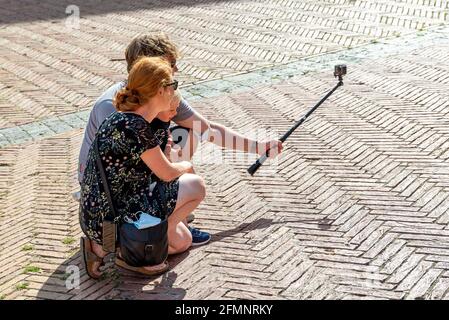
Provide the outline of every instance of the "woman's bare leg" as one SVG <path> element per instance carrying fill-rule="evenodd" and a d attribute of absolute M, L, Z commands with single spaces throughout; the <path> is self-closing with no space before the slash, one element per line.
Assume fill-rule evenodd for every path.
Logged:
<path fill-rule="evenodd" d="M 175 209 L 168 219 L 168 230 L 169 254 L 179 253 L 187 250 L 191 246 L 192 240 L 191 234 L 187 227 L 185 222 L 187 215 L 193 211 L 201 202 L 205 196 L 205 185 L 203 179 L 197 175 L 188 173 L 183 175 L 179 178 L 179 188 L 177 202 Z"/>
<path fill-rule="evenodd" d="M 191 245 L 192 241 L 192 237 L 191 233 L 188 228 L 184 223 L 185 222 L 181 222 L 173 228 L 169 227 L 168 232 L 169 246 L 168 253 L 169 255 L 174 254 L 180 253 L 186 251 Z"/>

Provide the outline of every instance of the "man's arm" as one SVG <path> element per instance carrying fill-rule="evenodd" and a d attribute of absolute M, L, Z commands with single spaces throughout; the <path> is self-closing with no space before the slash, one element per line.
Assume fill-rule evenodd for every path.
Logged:
<path fill-rule="evenodd" d="M 270 155 L 276 155 L 282 151 L 282 142 L 277 140 L 262 141 L 258 141 L 249 138 L 223 125 L 209 121 L 196 111 L 193 109 L 193 114 L 185 120 L 180 120 L 176 121 L 177 124 L 190 129 L 195 133 L 202 136 L 205 140 L 213 143 L 220 147 L 252 153 L 256 153 L 260 155 L 264 153 L 270 148 L 274 148 L 274 152 Z"/>

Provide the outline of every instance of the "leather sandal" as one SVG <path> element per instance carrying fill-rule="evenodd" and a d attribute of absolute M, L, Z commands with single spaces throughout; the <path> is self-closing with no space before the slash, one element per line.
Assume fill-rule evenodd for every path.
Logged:
<path fill-rule="evenodd" d="M 154 269 L 148 270 L 148 267 L 134 267 L 129 265 L 118 255 L 116 255 L 115 262 L 116 265 L 124 269 L 138 273 L 149 276 L 159 275 L 164 273 L 169 270 L 169 265 L 167 261 L 160 265 L 154 266 Z"/>
<path fill-rule="evenodd" d="M 95 254 L 92 250 L 90 240 L 85 237 L 81 237 L 80 242 L 80 246 L 82 254 L 85 269 L 89 277 L 93 279 L 98 279 L 102 276 L 101 275 L 97 275 L 93 273 L 93 266 L 95 262 L 99 262 L 100 266 L 105 264 L 104 263 L 103 258 L 100 257 Z"/>

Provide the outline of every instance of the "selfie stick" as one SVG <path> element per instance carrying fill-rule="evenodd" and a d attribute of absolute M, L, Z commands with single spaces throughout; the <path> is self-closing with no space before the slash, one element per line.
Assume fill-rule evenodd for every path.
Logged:
<path fill-rule="evenodd" d="M 343 85 L 343 77 L 346 73 L 346 65 L 335 65 L 334 77 L 338 77 L 338 82 L 336 86 L 329 92 L 312 108 L 298 121 L 279 139 L 281 142 L 285 142 L 290 135 L 319 107 L 328 97 L 332 95 L 337 88 Z M 256 160 L 256 162 L 247 169 L 248 173 L 252 176 L 268 158 L 270 149 L 266 151 L 266 153 Z"/>

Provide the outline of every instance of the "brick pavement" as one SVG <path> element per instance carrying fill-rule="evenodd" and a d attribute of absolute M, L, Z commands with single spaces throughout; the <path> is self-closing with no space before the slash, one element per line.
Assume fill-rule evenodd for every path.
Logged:
<path fill-rule="evenodd" d="M 389 46 L 372 40 L 380 36 L 396 36 L 422 27 L 422 23 L 439 24 L 445 21 L 448 8 L 446 1 L 328 1 L 220 2 L 205 2 L 185 9 L 182 0 L 152 8 L 137 5 L 134 11 L 114 2 L 102 12 L 94 12 L 95 1 L 89 1 L 91 15 L 82 18 L 86 24 L 69 39 L 58 31 L 62 18 L 54 2 L 44 0 L 44 5 L 29 12 L 16 10 L 0 30 L 2 37 L 0 109 L 3 129 L 29 123 L 28 130 L 37 130 L 35 121 L 70 115 L 87 108 L 99 92 L 121 76 L 124 66 L 122 61 L 111 61 L 125 46 L 129 35 L 148 27 L 156 29 L 168 22 L 158 17 L 163 14 L 177 19 L 168 31 L 178 40 L 183 39 L 186 55 L 181 70 L 185 86 L 202 79 L 196 70 L 208 64 L 213 71 L 203 77 L 207 81 L 194 102 L 195 108 L 211 119 L 250 134 L 256 128 L 267 128 L 266 135 L 276 136 L 297 119 L 335 83 L 329 69 L 301 73 L 303 62 L 286 65 L 284 70 L 278 64 L 316 53 L 303 48 L 316 46 L 323 52 L 374 42 L 361 48 L 376 46 L 380 54 L 353 61 L 345 83 L 289 140 L 278 164 L 266 165 L 252 178 L 244 170 L 256 158 L 226 151 L 223 163 L 214 162 L 218 148 L 204 144 L 194 160 L 207 183 L 207 198 L 197 211 L 195 225 L 211 231 L 214 237 L 211 244 L 170 259 L 171 271 L 160 277 L 142 278 L 108 266 L 108 276 L 101 282 L 89 281 L 82 267 L 80 289 L 68 289 L 65 284 L 70 266 L 80 266 L 77 205 L 69 196 L 77 187 L 74 176 L 82 132 L 81 126 L 67 126 L 43 139 L 32 142 L 25 137 L 0 148 L 0 299 L 332 299 L 378 298 L 385 299 L 449 299 L 449 139 L 448 95 L 445 88 L 449 78 L 449 65 L 446 60 L 449 43 L 427 41 L 423 47 L 413 47 L 428 36 L 422 31 L 399 52 L 381 50 Z M 209 97 L 201 94 L 211 87 L 224 86 L 225 80 L 213 80 L 227 75 L 273 65 L 279 81 L 257 82 L 265 69 L 255 70 L 244 76 L 253 81 L 249 88 L 227 87 Z M 290 50 L 275 41 L 279 35 L 305 46 Z M 104 37 L 106 31 L 111 47 L 94 53 L 93 45 Z M 379 35 L 370 34 L 370 17 L 381 22 Z M 283 54 L 288 58 L 260 57 L 263 50 Z M 335 56 L 327 55 L 317 58 L 332 64 Z M 240 61 L 220 65 L 217 58 Z M 330 37 L 318 36 L 324 30 L 330 30 Z M 233 47 L 215 38 L 238 43 Z M 124 20 L 137 23 L 121 27 Z M 77 113 L 80 124 L 86 114 Z M 261 50 L 241 49 L 253 45 Z M 22 112 L 14 112 L 20 103 Z"/>
<path fill-rule="evenodd" d="M 296 75 L 332 69 L 335 63 L 360 63 L 364 60 L 395 55 L 406 54 L 413 50 L 422 50 L 436 44 L 446 45 L 449 41 L 447 34 L 449 30 L 447 26 L 440 26 L 427 31 L 386 40 L 385 39 L 349 50 L 338 51 L 334 53 L 327 53 L 309 57 L 305 57 L 296 61 L 266 68 L 257 69 L 247 73 L 229 76 L 223 79 L 216 79 L 194 84 L 186 84 L 182 86 L 183 96 L 191 102 L 206 97 L 212 97 L 232 92 L 238 92 L 249 91 L 261 83 L 272 84 L 288 79 Z M 37 140 L 70 130 L 84 128 L 88 118 L 90 109 L 56 116 L 52 116 L 33 122 L 7 128 L 0 128 L 0 147 L 13 144 L 21 143 L 31 140 Z"/>
<path fill-rule="evenodd" d="M 264 67 L 290 62 L 302 57 L 354 47 L 388 37 L 400 36 L 449 21 L 447 1 L 347 1 L 343 0 L 327 1 L 287 1 L 283 0 L 243 1 L 195 1 L 196 6 L 185 0 L 167 1 L 134 2 L 130 5 L 117 0 L 110 1 L 88 0 L 79 7 L 81 18 L 78 29 L 72 28 L 65 8 L 74 1 L 68 0 L 42 0 L 37 7 L 32 0 L 3 1 L 1 23 L 0 70 L 1 79 L 0 112 L 0 127 L 10 127 L 89 108 L 96 97 L 107 87 L 123 77 L 124 67 L 123 52 L 131 37 L 140 33 L 162 30 L 170 34 L 175 41 L 180 44 L 185 56 L 179 63 L 181 81 L 186 84 L 223 77 Z M 10 110 L 7 106 L 14 106 L 14 113 Z"/>

